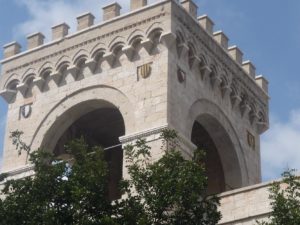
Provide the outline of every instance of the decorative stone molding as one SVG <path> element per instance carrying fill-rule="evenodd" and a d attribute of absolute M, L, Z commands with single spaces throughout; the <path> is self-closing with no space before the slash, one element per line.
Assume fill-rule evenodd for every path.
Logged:
<path fill-rule="evenodd" d="M 133 141 L 138 139 L 145 138 L 152 135 L 160 134 L 164 129 L 168 128 L 168 126 L 167 124 L 162 126 L 156 127 L 139 132 L 123 136 L 119 138 L 120 142 L 123 144 L 125 144 Z"/>

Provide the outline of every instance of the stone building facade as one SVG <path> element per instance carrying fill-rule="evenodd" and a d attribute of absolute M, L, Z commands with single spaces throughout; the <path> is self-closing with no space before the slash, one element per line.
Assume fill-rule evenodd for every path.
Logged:
<path fill-rule="evenodd" d="M 264 217 L 269 212 L 266 188 L 267 184 L 261 184 L 260 147 L 260 135 L 268 129 L 268 81 L 262 76 L 256 76 L 255 67 L 250 61 L 243 61 L 243 52 L 236 46 L 228 46 L 228 37 L 221 31 L 214 32 L 212 19 L 205 15 L 197 18 L 197 5 L 191 0 L 165 0 L 149 5 L 146 0 L 131 0 L 131 11 L 120 16 L 120 6 L 117 2 L 103 7 L 103 21 L 99 24 L 94 24 L 94 17 L 90 12 L 77 17 L 77 32 L 68 34 L 69 26 L 64 23 L 52 26 L 52 40 L 48 43 L 44 43 L 44 35 L 38 32 L 27 37 L 27 51 L 21 52 L 19 43 L 13 42 L 5 45 L 0 84 L 0 95 L 9 103 L 2 171 L 7 172 L 13 177 L 20 177 L 30 174 L 32 167 L 27 163 L 25 154 L 18 156 L 17 152 L 9 139 L 10 131 L 17 130 L 25 131 L 24 141 L 30 145 L 32 149 L 44 148 L 58 155 L 64 154 L 63 145 L 72 138 L 83 135 L 91 144 L 102 144 L 107 150 L 107 159 L 110 163 L 114 179 L 110 185 L 112 190 L 116 189 L 116 183 L 122 176 L 126 177 L 125 162 L 123 158 L 122 145 L 140 138 L 146 138 L 152 148 L 152 155 L 157 158 L 162 154 L 159 132 L 165 128 L 175 129 L 180 137 L 180 145 L 184 156 L 189 157 L 197 146 L 207 150 L 206 162 L 210 193 L 221 193 L 223 218 L 220 224 L 253 224 L 255 218 Z M 112 191 L 112 198 L 118 194 Z"/>

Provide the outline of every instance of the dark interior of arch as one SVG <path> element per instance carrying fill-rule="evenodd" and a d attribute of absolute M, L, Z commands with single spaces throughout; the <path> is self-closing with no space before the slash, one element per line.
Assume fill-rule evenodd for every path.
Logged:
<path fill-rule="evenodd" d="M 196 121 L 193 126 L 192 133 L 191 141 L 197 146 L 197 148 L 204 150 L 206 153 L 205 162 L 206 174 L 208 178 L 208 184 L 207 193 L 208 195 L 217 194 L 223 192 L 226 188 L 224 174 L 222 165 L 221 160 L 214 142 L 207 131 L 206 130 L 200 123 Z"/>
<path fill-rule="evenodd" d="M 84 115 L 72 124 L 64 133 L 60 138 L 56 145 L 54 150 L 54 154 L 58 156 L 65 153 L 64 150 L 64 145 L 69 141 L 76 138 L 84 137 L 88 145 L 91 146 L 99 145 L 106 149 L 105 152 L 105 158 L 108 163 L 109 167 L 109 199 L 113 200 L 117 199 L 121 197 L 120 193 L 118 190 L 118 184 L 122 177 L 123 150 L 120 144 L 119 137 L 125 135 L 125 127 L 124 123 L 123 118 L 119 110 L 115 108 L 101 108 L 90 112 Z"/>

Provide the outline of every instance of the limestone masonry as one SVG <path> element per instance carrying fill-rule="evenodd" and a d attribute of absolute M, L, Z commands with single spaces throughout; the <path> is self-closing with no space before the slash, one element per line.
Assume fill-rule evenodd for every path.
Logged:
<path fill-rule="evenodd" d="M 164 128 L 176 129 L 180 137 L 180 145 L 184 155 L 189 158 L 196 147 L 204 148 L 207 153 L 206 165 L 207 169 L 209 193 L 220 194 L 223 218 L 220 224 L 255 224 L 255 219 L 263 218 L 270 212 L 267 189 L 268 184 L 261 184 L 260 135 L 269 128 L 268 107 L 268 81 L 261 75 L 256 75 L 255 67 L 250 60 L 244 61 L 242 51 L 236 46 L 228 46 L 229 39 L 223 31 L 214 31 L 214 23 L 206 14 L 197 18 L 197 5 L 191 0 L 162 0 L 150 5 L 144 0 L 131 0 L 131 12 L 120 15 L 121 6 L 116 2 L 103 7 L 103 22 L 94 25 L 94 17 L 90 12 L 77 16 L 77 32 L 69 34 L 69 27 L 65 22 L 52 27 L 52 40 L 48 43 L 44 43 L 45 36 L 41 33 L 35 33 L 27 36 L 27 50 L 21 52 L 21 47 L 16 41 L 5 45 L 0 84 L 0 94 L 9 104 L 7 120 L 2 172 L 9 172 L 10 179 L 31 175 L 32 167 L 27 163 L 25 153 L 19 157 L 9 138 L 11 131 L 20 130 L 25 132 L 24 141 L 30 145 L 32 149 L 44 148 L 58 155 L 64 155 L 63 145 L 69 140 L 83 135 L 90 144 L 100 144 L 107 149 L 107 157 L 112 173 L 111 198 L 117 198 L 116 184 L 119 180 L 127 175 L 123 158 L 122 146 L 139 138 L 146 138 L 152 148 L 152 154 L 157 159 L 162 153 L 159 132 Z"/>

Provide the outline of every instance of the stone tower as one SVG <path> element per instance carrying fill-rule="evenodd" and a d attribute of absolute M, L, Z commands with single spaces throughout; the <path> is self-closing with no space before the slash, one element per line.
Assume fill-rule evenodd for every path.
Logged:
<path fill-rule="evenodd" d="M 103 21 L 99 24 L 94 24 L 94 17 L 90 12 L 77 17 L 77 32 L 68 34 L 69 26 L 64 23 L 52 26 L 52 40 L 48 43 L 44 43 L 44 34 L 36 33 L 28 36 L 27 50 L 20 53 L 20 45 L 15 42 L 5 45 L 0 86 L 0 94 L 9 104 L 2 171 L 7 172 L 12 176 L 23 176 L 30 172 L 31 166 L 27 164 L 25 153 L 19 157 L 9 138 L 10 132 L 17 129 L 25 132 L 24 140 L 34 150 L 42 147 L 59 155 L 64 154 L 63 147 L 68 140 L 83 135 L 89 143 L 103 145 L 107 150 L 107 156 L 114 179 L 111 184 L 111 190 L 115 189 L 117 181 L 126 174 L 124 167 L 122 145 L 140 138 L 146 138 L 151 146 L 154 157 L 159 157 L 161 153 L 159 134 L 163 128 L 176 129 L 180 137 L 182 152 L 188 157 L 197 146 L 207 150 L 206 162 L 210 193 L 217 193 L 259 183 L 261 179 L 260 154 L 260 136 L 268 127 L 268 82 L 261 76 L 256 75 L 254 65 L 249 61 L 243 61 L 243 54 L 237 46 L 228 47 L 228 37 L 221 31 L 214 32 L 212 19 L 205 15 L 197 18 L 197 7 L 192 0 L 165 0 L 149 5 L 146 0 L 131 0 L 131 12 L 120 16 L 120 4 L 114 3 L 103 7 Z M 116 197 L 117 193 L 112 192 L 112 197 Z"/>

